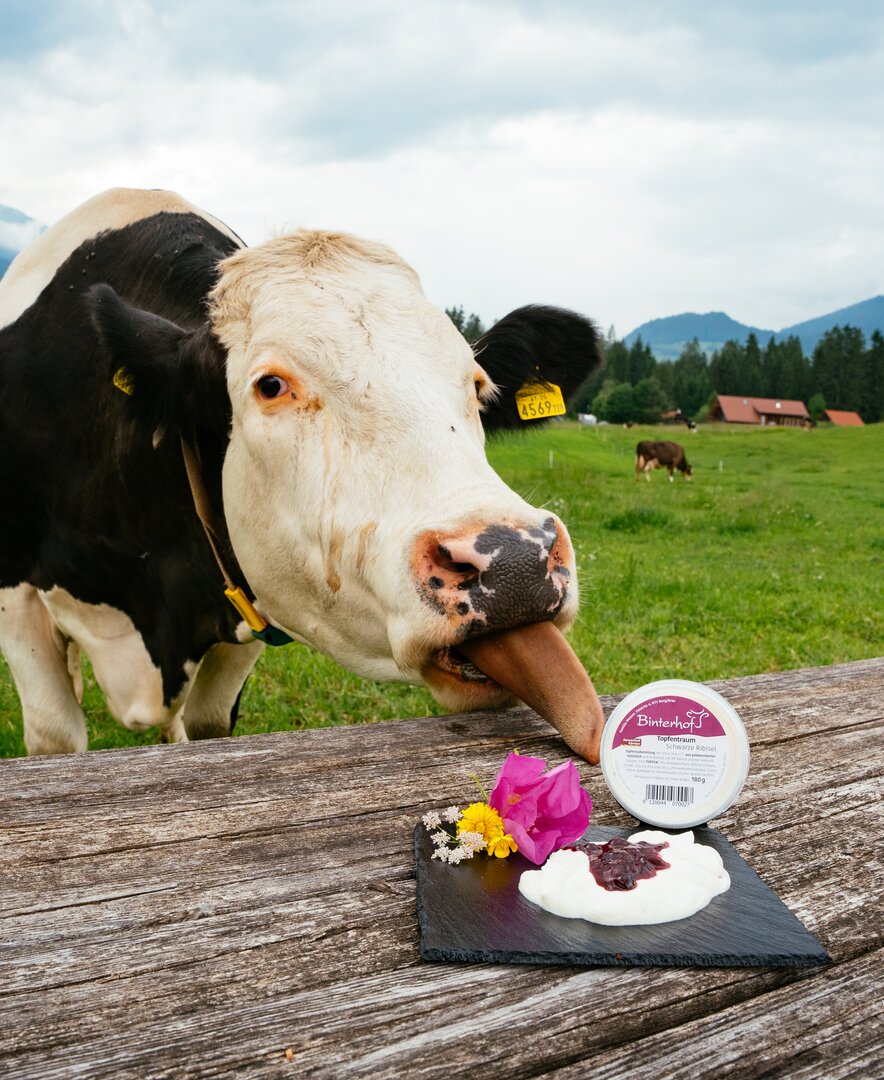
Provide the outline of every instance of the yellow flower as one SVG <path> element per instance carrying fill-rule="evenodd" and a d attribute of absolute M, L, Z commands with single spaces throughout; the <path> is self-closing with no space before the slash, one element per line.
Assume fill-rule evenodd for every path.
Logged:
<path fill-rule="evenodd" d="M 477 802 L 465 807 L 457 824 L 458 835 L 464 832 L 479 833 L 485 841 L 487 854 L 503 859 L 518 848 L 512 836 L 505 833 L 502 819 L 497 811 L 484 802 Z"/>
<path fill-rule="evenodd" d="M 504 831 L 502 819 L 497 811 L 484 802 L 478 802 L 465 807 L 457 824 L 457 833 L 459 834 L 466 831 L 480 833 L 487 844 L 503 836 Z"/>
<path fill-rule="evenodd" d="M 517 851 L 517 847 L 516 843 L 511 835 L 506 834 L 490 840 L 487 846 L 487 850 L 488 854 L 500 858 L 506 858 L 511 853 Z"/>

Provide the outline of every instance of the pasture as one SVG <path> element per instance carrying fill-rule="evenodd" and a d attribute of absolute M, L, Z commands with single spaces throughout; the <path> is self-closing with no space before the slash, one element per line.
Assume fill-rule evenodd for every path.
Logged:
<path fill-rule="evenodd" d="M 581 583 L 581 615 L 569 638 L 601 693 L 618 693 L 663 676 L 702 680 L 822 665 L 880 655 L 884 641 L 884 489 L 877 464 L 884 453 L 884 424 L 858 429 L 772 429 L 704 426 L 692 437 L 682 427 L 584 428 L 565 422 L 489 442 L 489 457 L 500 475 L 531 502 L 551 508 L 565 520 L 574 542 Z M 441 712 L 427 691 L 358 679 L 321 655 L 294 645 L 266 652 L 244 690 L 236 734 L 350 724 Z M 669 482 L 663 469 L 652 472 L 650 482 L 634 479 L 634 447 L 646 438 L 670 438 L 684 444 L 694 479 Z M 132 734 L 110 719 L 87 665 L 85 705 L 91 750 L 156 742 L 158 733 Z M 0 757 L 24 755 L 20 711 L 7 666 L 0 662 Z"/>

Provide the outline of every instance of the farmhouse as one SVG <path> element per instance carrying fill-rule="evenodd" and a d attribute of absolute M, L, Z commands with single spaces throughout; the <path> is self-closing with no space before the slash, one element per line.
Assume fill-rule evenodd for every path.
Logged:
<path fill-rule="evenodd" d="M 863 421 L 859 414 L 853 411 L 836 410 L 828 409 L 822 413 L 822 420 L 830 422 L 837 426 L 865 426 Z"/>
<path fill-rule="evenodd" d="M 709 410 L 709 420 L 760 425 L 801 426 L 810 420 L 806 406 L 801 401 L 722 395 L 718 395 Z"/>

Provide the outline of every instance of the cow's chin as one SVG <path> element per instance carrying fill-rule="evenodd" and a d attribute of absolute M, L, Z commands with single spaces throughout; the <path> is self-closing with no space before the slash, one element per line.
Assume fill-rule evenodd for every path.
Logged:
<path fill-rule="evenodd" d="M 518 699 L 514 694 L 482 672 L 456 650 L 444 647 L 432 653 L 422 669 L 421 675 L 436 701 L 445 708 L 453 712 L 505 708 L 517 703 Z"/>

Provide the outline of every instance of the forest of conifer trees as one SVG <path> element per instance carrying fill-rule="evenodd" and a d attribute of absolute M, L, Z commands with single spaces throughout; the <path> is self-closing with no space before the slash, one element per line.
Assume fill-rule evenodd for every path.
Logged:
<path fill-rule="evenodd" d="M 867 344 L 860 329 L 846 326 L 833 328 L 821 338 L 810 357 L 806 357 L 797 336 L 778 343 L 772 337 L 763 348 L 752 333 L 744 343 L 728 341 L 708 358 L 695 340 L 686 344 L 675 362 L 656 360 L 650 348 L 639 339 L 630 347 L 610 336 L 605 347 L 606 365 L 583 385 L 575 403 L 578 409 L 612 422 L 653 422 L 666 410 L 680 409 L 685 416 L 705 420 L 711 401 L 717 393 L 804 401 L 815 420 L 827 408 L 857 411 L 866 423 L 879 422 L 884 414 L 884 336 L 875 330 Z"/>

